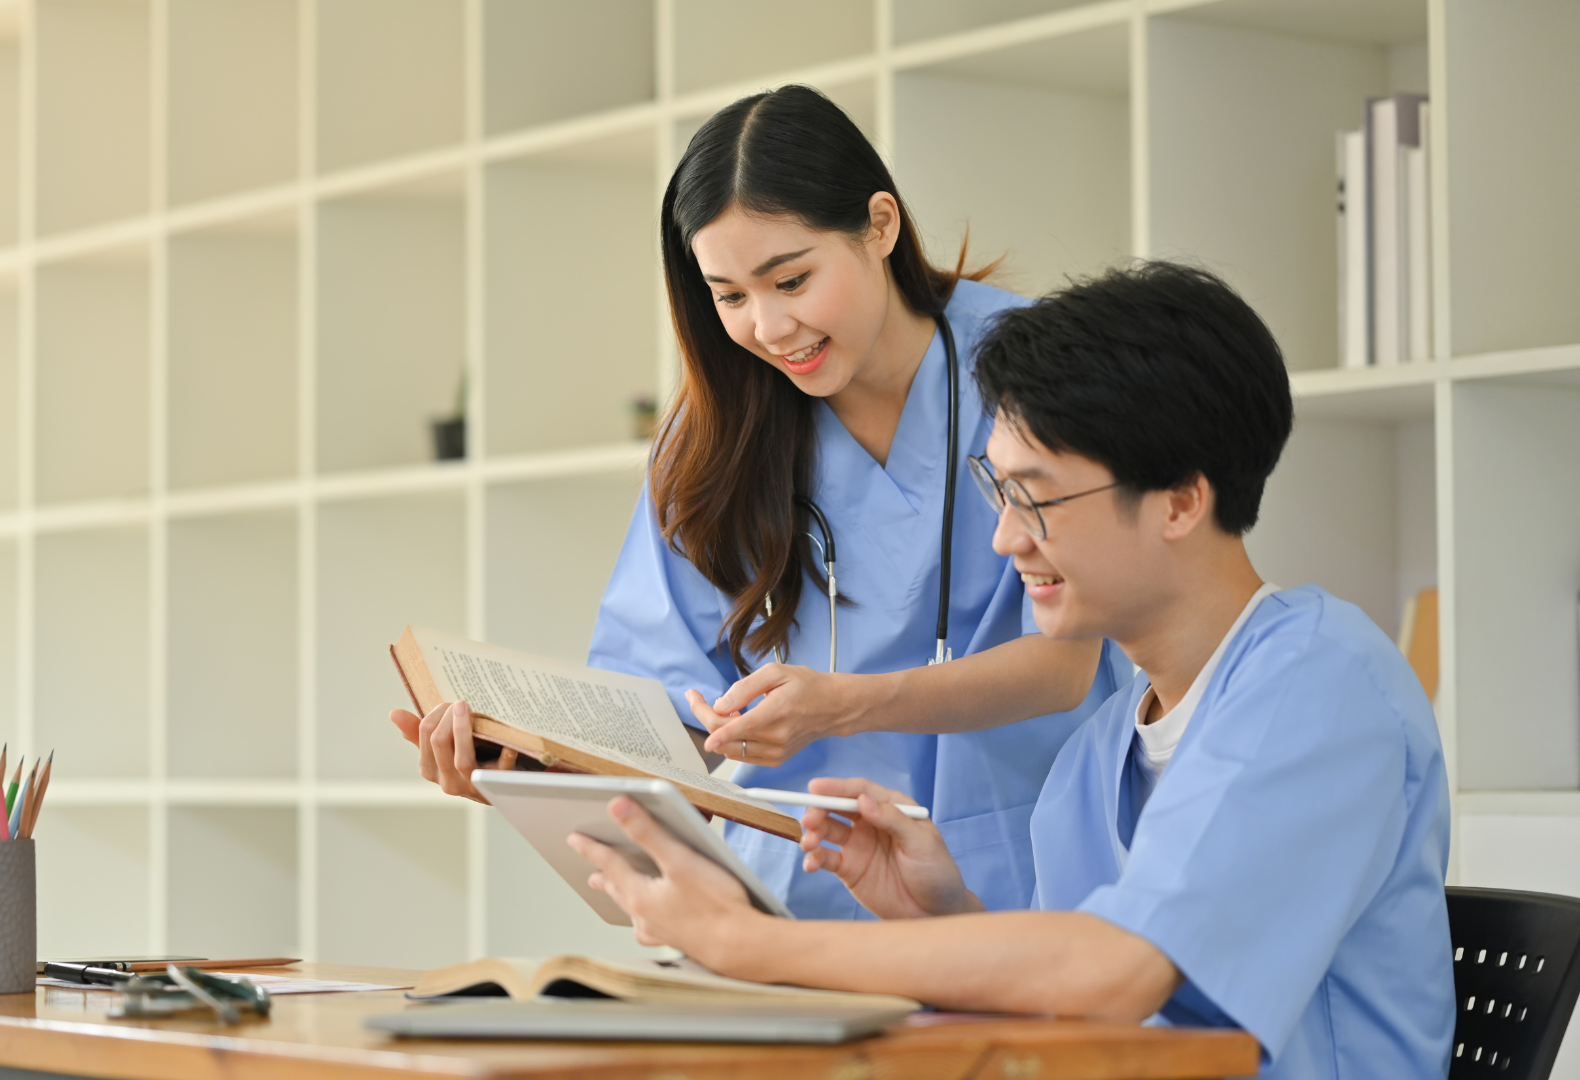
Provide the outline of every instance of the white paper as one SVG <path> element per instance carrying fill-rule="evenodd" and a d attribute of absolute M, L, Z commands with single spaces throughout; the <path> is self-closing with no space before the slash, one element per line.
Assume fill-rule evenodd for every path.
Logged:
<path fill-rule="evenodd" d="M 314 979 L 243 972 L 212 972 L 230 977 L 244 977 L 261 987 L 268 990 L 271 995 L 310 993 L 378 991 L 411 988 L 404 986 Z M 40 986 L 80 990 L 119 991 L 119 986 L 110 985 L 77 983 L 51 977 L 36 978 L 36 984 Z"/>

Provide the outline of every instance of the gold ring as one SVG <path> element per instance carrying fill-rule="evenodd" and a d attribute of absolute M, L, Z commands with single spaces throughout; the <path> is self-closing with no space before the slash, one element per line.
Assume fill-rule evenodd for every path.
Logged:
<path fill-rule="evenodd" d="M 742 758 L 743 762 L 747 756 L 747 743 L 745 739 L 741 741 Z"/>

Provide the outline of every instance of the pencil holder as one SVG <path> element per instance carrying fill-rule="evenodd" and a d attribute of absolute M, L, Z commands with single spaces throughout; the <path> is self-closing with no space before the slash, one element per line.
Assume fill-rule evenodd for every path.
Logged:
<path fill-rule="evenodd" d="M 36 882 L 34 841 L 30 839 L 0 841 L 0 994 L 32 992 L 35 986 L 36 947 Z"/>

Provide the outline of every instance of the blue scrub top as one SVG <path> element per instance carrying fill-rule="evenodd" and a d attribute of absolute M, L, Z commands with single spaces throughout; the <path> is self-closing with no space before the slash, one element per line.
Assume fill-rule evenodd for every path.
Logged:
<path fill-rule="evenodd" d="M 1266 597 L 1230 643 L 1171 761 L 1135 817 L 1135 710 L 1149 683 L 1143 676 L 1107 703 L 1070 741 L 1049 776 L 1032 818 L 1039 908 L 1090 912 L 1151 942 L 1173 961 L 1187 980 L 1159 1013 L 1161 1023 L 1241 1027 L 1259 1039 L 1269 1079 L 1445 1076 L 1455 1020 L 1454 985 L 1444 886 L 1449 844 L 1449 801 L 1441 744 L 1430 703 L 1398 649 L 1359 609 L 1311 585 Z"/>
<path fill-rule="evenodd" d="M 828 518 L 837 546 L 839 591 L 855 603 L 838 608 L 839 672 L 881 673 L 924 665 L 934 655 L 947 437 L 947 361 L 940 334 L 936 332 L 909 391 L 885 469 L 855 441 L 825 402 L 817 402 L 818 459 L 812 496 Z M 862 776 L 910 795 L 932 811 L 970 886 L 990 909 L 1025 908 L 1034 887 L 1028 820 L 1047 771 L 1071 732 L 1132 675 L 1132 667 L 1107 643 L 1089 698 L 1076 710 L 973 733 L 934 735 L 871 733 L 815 741 L 778 768 L 744 765 L 735 776 L 741 784 L 799 790 L 817 776 Z M 693 687 L 711 701 L 741 676 L 718 637 L 732 603 L 692 565 L 672 552 L 659 531 L 649 492 L 644 489 L 604 598 L 590 650 L 588 665 L 656 678 L 664 683 L 682 720 L 693 722 L 683 693 Z M 959 453 L 953 548 L 949 645 L 958 658 L 1036 631 L 1018 572 L 990 547 L 997 518 L 971 485 L 964 457 L 983 453 L 992 425 L 972 378 L 977 347 L 993 315 L 1029 300 L 985 285 L 962 280 L 946 309 L 960 360 Z M 867 915 L 832 873 L 804 874 L 795 844 L 732 823 L 725 830 L 730 844 L 800 918 L 859 918 Z M 787 660 L 826 671 L 829 643 L 827 593 L 804 589 Z"/>

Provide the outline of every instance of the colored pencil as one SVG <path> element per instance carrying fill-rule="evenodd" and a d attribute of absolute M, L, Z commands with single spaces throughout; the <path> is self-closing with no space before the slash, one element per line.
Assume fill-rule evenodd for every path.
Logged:
<path fill-rule="evenodd" d="M 44 798 L 47 791 L 52 766 L 53 754 L 52 750 L 41 771 L 32 799 L 32 804 L 24 827 L 23 838 L 31 839 L 33 835 Z"/>
<path fill-rule="evenodd" d="M 30 775 L 22 780 L 20 792 L 14 802 L 8 819 L 10 834 L 14 837 L 19 837 L 22 811 L 33 776 Z"/>
<path fill-rule="evenodd" d="M 6 814 L 8 819 L 12 811 L 25 761 L 25 755 L 21 755 L 6 793 L 5 803 L 6 807 Z M 3 780 L 3 774 L 0 774 L 0 780 Z"/>

